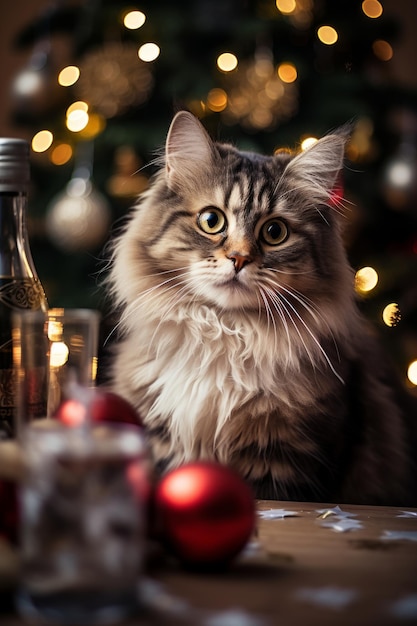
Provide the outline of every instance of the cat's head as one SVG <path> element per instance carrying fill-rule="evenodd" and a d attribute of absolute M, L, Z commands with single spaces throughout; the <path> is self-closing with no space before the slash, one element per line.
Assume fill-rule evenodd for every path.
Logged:
<path fill-rule="evenodd" d="M 324 301 L 331 302 L 339 290 L 346 289 L 351 276 L 346 260 L 340 235 L 341 216 L 337 204 L 332 203 L 332 195 L 343 161 L 346 132 L 327 135 L 307 150 L 296 155 L 285 152 L 270 156 L 241 152 L 229 145 L 213 142 L 199 121 L 188 112 L 179 112 L 173 120 L 166 141 L 164 165 L 138 209 L 119 247 L 119 255 L 131 261 L 123 265 L 125 273 L 146 275 L 154 294 L 165 289 L 171 304 L 174 299 L 204 303 L 222 310 L 254 310 L 269 317 L 285 319 L 287 310 L 293 317 L 304 313 L 305 308 Z"/>

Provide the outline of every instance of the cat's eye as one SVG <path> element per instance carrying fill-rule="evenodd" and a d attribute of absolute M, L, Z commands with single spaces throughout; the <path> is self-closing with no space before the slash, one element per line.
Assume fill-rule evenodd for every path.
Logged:
<path fill-rule="evenodd" d="M 215 207 L 208 207 L 199 214 L 197 220 L 198 225 L 205 233 L 214 235 L 220 233 L 225 230 L 227 222 L 224 213 L 219 209 Z"/>
<path fill-rule="evenodd" d="M 289 234 L 289 230 L 285 222 L 280 219 L 275 218 L 268 221 L 264 223 L 261 229 L 260 234 L 263 241 L 267 244 L 272 246 L 276 246 L 286 241 Z"/>

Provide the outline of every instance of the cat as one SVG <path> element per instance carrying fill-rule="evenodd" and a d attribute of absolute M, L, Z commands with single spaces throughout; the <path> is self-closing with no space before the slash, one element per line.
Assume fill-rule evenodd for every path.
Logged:
<path fill-rule="evenodd" d="M 355 296 L 353 271 L 348 262 L 342 238 L 343 205 L 335 199 L 334 189 L 343 165 L 347 133 L 343 128 L 318 140 L 313 146 L 298 154 L 281 151 L 271 157 L 240 151 L 234 146 L 213 141 L 199 120 L 185 110 L 173 116 L 160 168 L 114 242 L 108 288 L 116 311 L 120 311 L 119 336 L 111 362 L 111 386 L 135 406 L 144 422 L 156 466 L 162 473 L 196 459 L 210 459 L 230 466 L 252 485 L 256 497 L 262 499 L 403 505 L 415 503 L 416 491 L 409 425 L 386 360 L 358 308 Z"/>

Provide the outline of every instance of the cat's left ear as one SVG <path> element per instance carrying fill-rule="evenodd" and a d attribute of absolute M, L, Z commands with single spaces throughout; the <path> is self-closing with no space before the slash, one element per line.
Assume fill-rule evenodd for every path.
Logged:
<path fill-rule="evenodd" d="M 335 187 L 340 172 L 343 166 L 345 147 L 350 135 L 350 126 L 340 128 L 337 132 L 323 137 L 310 147 L 299 154 L 289 162 L 285 170 L 285 174 L 290 174 L 310 186 L 312 192 L 322 190 L 325 196 Z"/>
<path fill-rule="evenodd" d="M 165 161 L 167 181 L 170 188 L 189 186 L 193 183 L 201 172 L 212 166 L 215 158 L 215 148 L 207 132 L 197 118 L 187 111 L 181 111 L 175 115 L 168 133 L 165 150 Z"/>

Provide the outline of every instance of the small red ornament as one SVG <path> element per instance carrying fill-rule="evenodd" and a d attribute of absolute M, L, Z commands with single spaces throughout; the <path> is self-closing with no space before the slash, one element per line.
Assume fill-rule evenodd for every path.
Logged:
<path fill-rule="evenodd" d="M 225 565 L 235 557 L 243 548 L 252 534 L 255 523 L 255 505 L 252 491 L 242 478 L 228 467 L 211 462 L 200 461 L 184 465 L 166 474 L 155 487 L 154 512 L 157 529 L 168 548 L 186 565 L 197 567 Z"/>
<path fill-rule="evenodd" d="M 73 396 L 67 399 L 58 407 L 55 417 L 68 426 L 77 426 L 81 424 L 89 417 L 92 422 L 113 422 L 133 424 L 139 426 L 143 426 L 142 422 L 138 413 L 130 403 L 119 395 L 104 388 L 98 387 L 92 390 L 88 389 L 81 389 L 78 395 L 76 389 Z"/>

